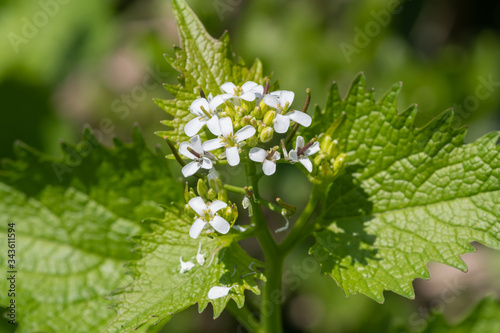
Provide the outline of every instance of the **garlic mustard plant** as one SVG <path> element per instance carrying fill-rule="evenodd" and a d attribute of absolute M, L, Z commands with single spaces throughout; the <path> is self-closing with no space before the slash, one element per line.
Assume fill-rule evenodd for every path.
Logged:
<path fill-rule="evenodd" d="M 184 0 L 171 0 L 182 46 L 166 59 L 180 74 L 178 84 L 164 84 L 173 99 L 154 99 L 168 115 L 165 130 L 156 133 L 167 146 L 151 151 L 137 128 L 130 145 L 117 140 L 114 148 L 103 147 L 89 128 L 84 131 L 83 140 L 79 145 L 62 144 L 62 158 L 50 157 L 23 144 L 16 144 L 18 159 L 0 164 L 0 227 L 6 247 L 12 230 L 16 228 L 18 266 L 0 256 L 0 265 L 5 272 L 17 269 L 19 288 L 15 301 L 30 311 L 18 311 L 19 332 L 157 332 L 176 314 L 196 304 L 200 313 L 210 306 L 216 319 L 226 308 L 248 332 L 283 333 L 282 303 L 295 294 L 303 281 L 316 273 L 334 281 L 325 293 L 338 286 L 346 297 L 359 293 L 383 304 L 385 290 L 414 299 L 413 280 L 430 277 L 426 264 L 437 261 L 466 271 L 467 267 L 459 256 L 474 251 L 473 240 L 500 250 L 500 133 L 493 132 L 465 145 L 466 128 L 453 128 L 453 110 L 446 111 L 427 125 L 416 128 L 417 106 L 401 111 L 396 103 L 402 84 L 396 84 L 377 101 L 367 88 L 363 74 L 357 75 L 343 99 L 336 84 L 330 86 L 324 107 L 309 108 L 311 100 L 325 91 L 290 91 L 290 84 L 264 74 L 260 59 L 248 66 L 233 54 L 227 33 L 218 40 L 211 37 Z M 497 332 L 500 324 L 500 304 L 485 299 L 463 327 L 448 331 L 473 331 L 470 327 L 481 327 L 482 331 Z M 291 267 L 317 266 L 307 274 L 290 275 L 283 263 L 293 250 L 308 257 L 302 264 L 289 260 Z M 437 326 L 449 327 L 438 320 L 428 325 L 424 332 L 438 333 Z M 9 290 L 10 280 L 0 279 L 1 290 Z M 415 331 L 386 325 L 388 330 Z M 92 313 L 92 321 L 81 313 Z M 248 242 L 256 246 L 247 252 Z M 3 307 L 10 304 L 1 297 Z M 283 290 L 294 285 L 293 292 Z M 256 295 L 247 301 L 250 292 Z"/>

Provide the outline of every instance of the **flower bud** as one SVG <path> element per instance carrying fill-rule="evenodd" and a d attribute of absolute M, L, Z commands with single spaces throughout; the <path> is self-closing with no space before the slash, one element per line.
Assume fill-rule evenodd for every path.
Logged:
<path fill-rule="evenodd" d="M 234 117 L 237 111 L 232 103 L 228 100 L 224 103 L 226 113 L 232 117 Z"/>
<path fill-rule="evenodd" d="M 259 106 L 263 114 L 264 114 L 269 110 L 269 106 L 268 106 L 264 103 L 264 99 L 262 99 L 259 104 Z"/>
<path fill-rule="evenodd" d="M 263 129 L 259 137 L 261 142 L 264 143 L 269 142 L 273 137 L 273 135 L 274 131 L 272 127 L 267 127 Z"/>
<path fill-rule="evenodd" d="M 245 100 L 241 100 L 241 104 L 243 109 L 247 112 L 249 112 L 252 108 L 251 102 Z"/>
<path fill-rule="evenodd" d="M 263 114 L 261 108 L 257 106 L 251 113 L 251 115 L 257 119 L 261 119 Z"/>
<path fill-rule="evenodd" d="M 246 140 L 247 145 L 251 147 L 255 147 L 258 143 L 258 139 L 254 136 L 252 136 Z"/>
<path fill-rule="evenodd" d="M 190 198 L 189 195 L 189 189 L 187 181 L 185 184 L 184 196 L 186 203 L 189 202 Z"/>
<path fill-rule="evenodd" d="M 219 190 L 223 189 L 223 185 L 221 180 L 220 177 L 217 177 L 216 180 L 216 185 L 217 185 L 215 189 L 217 191 L 221 191 Z"/>
<path fill-rule="evenodd" d="M 195 193 L 193 188 L 190 188 L 188 195 L 189 199 L 188 201 L 193 198 L 197 197 L 197 195 Z"/>
<path fill-rule="evenodd" d="M 233 223 L 236 219 L 233 213 L 232 207 L 228 206 L 221 212 L 221 216 L 232 225 Z"/>
<path fill-rule="evenodd" d="M 276 111 L 272 110 L 269 110 L 265 115 L 263 120 L 266 125 L 271 126 L 272 126 L 276 117 Z"/>
<path fill-rule="evenodd" d="M 225 189 L 221 189 L 218 194 L 218 200 L 220 200 L 224 202 L 227 202 L 228 200 L 227 195 L 227 191 Z"/>
<path fill-rule="evenodd" d="M 207 196 L 208 200 L 213 201 L 217 196 L 217 195 L 216 191 L 212 188 L 210 188 L 207 193 Z"/>
<path fill-rule="evenodd" d="M 216 191 L 223 186 L 220 185 L 218 188 L 218 182 L 220 182 L 220 175 L 215 168 L 211 168 L 209 172 L 207 177 L 208 179 L 208 183 L 210 188 L 214 189 Z"/>
<path fill-rule="evenodd" d="M 196 214 L 194 210 L 187 204 L 185 204 L 184 207 L 184 211 L 186 215 L 190 218 L 195 218 L 196 216 Z"/>
<path fill-rule="evenodd" d="M 341 153 L 343 154 L 340 154 L 336 157 L 333 165 L 334 173 L 338 173 L 338 172 L 342 171 L 347 156 L 345 153 Z"/>
<path fill-rule="evenodd" d="M 244 116 L 240 121 L 240 125 L 243 127 L 250 124 L 250 119 L 252 119 L 248 116 Z"/>
<path fill-rule="evenodd" d="M 198 181 L 197 185 L 197 189 L 198 195 L 204 198 L 206 198 L 206 196 L 208 192 L 208 188 L 205 182 L 200 178 Z"/>

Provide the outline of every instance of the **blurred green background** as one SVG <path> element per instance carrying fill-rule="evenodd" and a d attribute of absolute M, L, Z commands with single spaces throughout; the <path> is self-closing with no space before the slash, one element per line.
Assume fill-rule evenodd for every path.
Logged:
<path fill-rule="evenodd" d="M 280 80 L 281 88 L 296 91 L 296 104 L 301 106 L 307 87 L 312 89 L 314 103 L 323 104 L 331 81 L 339 82 L 342 94 L 346 93 L 351 81 L 360 70 L 366 72 L 368 87 L 376 87 L 376 96 L 380 97 L 394 83 L 402 81 L 404 86 L 399 102 L 401 111 L 414 102 L 421 108 L 417 124 L 422 125 L 447 108 L 454 107 L 456 111 L 455 126 L 470 125 L 468 141 L 500 128 L 500 5 L 499 1 L 445 0 L 441 1 L 319 0 L 187 0 L 212 35 L 218 37 L 228 29 L 236 52 L 249 64 L 257 56 L 264 62 L 265 72 Z M 86 0 L 2 0 L 0 4 L 0 157 L 14 157 L 12 147 L 15 140 L 21 140 L 47 153 L 59 155 L 59 140 L 78 141 L 83 125 L 91 126 L 99 138 L 108 145 L 114 136 L 129 141 L 133 124 L 138 123 L 151 147 L 164 143 L 152 133 L 165 128 L 158 122 L 166 116 L 152 101 L 153 97 L 169 98 L 161 82 L 175 82 L 177 75 L 162 58 L 164 53 L 171 54 L 178 38 L 169 0 Z M 286 270 L 285 287 L 289 290 L 284 307 L 287 332 L 384 332 L 399 325 L 421 328 L 429 308 L 444 309 L 449 318 L 455 318 L 485 293 L 492 292 L 499 294 L 500 268 L 490 264 L 499 261 L 499 254 L 483 248 L 470 258 L 472 267 L 468 275 L 436 265 L 431 274 L 445 274 L 434 281 L 416 281 L 417 301 L 411 302 L 388 292 L 385 305 L 380 305 L 360 295 L 346 300 L 332 280 L 320 277 L 319 270 L 306 259 L 307 246 L 293 252 Z M 164 332 L 238 332 L 237 324 L 227 314 L 212 322 L 210 309 L 200 316 L 193 306 L 186 312 L 175 316 Z M 455 281 L 455 274 L 468 288 L 458 291 L 454 301 L 442 302 L 443 281 Z M 311 268 L 297 273 L 302 264 Z M 299 205 L 303 197 L 290 198 Z"/>

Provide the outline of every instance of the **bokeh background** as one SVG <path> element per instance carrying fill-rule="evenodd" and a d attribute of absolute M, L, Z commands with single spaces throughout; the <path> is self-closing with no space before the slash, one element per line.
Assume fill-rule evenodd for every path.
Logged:
<path fill-rule="evenodd" d="M 344 95 L 356 73 L 365 71 L 368 87 L 376 87 L 376 96 L 380 97 L 394 83 L 402 81 L 404 86 L 399 102 L 401 111 L 414 102 L 421 108 L 416 124 L 423 125 L 444 110 L 454 106 L 456 113 L 455 126 L 469 125 L 468 141 L 500 128 L 500 5 L 499 1 L 445 0 L 339 0 L 187 0 L 214 37 L 228 30 L 236 53 L 250 64 L 256 56 L 263 60 L 265 71 L 280 81 L 281 88 L 295 91 L 297 104 L 302 104 L 306 88 L 312 88 L 313 102 L 323 106 L 329 84 L 337 80 Z M 165 144 L 152 133 L 165 128 L 158 122 L 166 116 L 152 101 L 153 97 L 169 98 L 161 83 L 176 81 L 177 74 L 163 59 L 163 53 L 171 54 L 178 38 L 169 0 L 40 0 L 0 0 L 0 157 L 14 158 L 12 146 L 15 140 L 21 140 L 49 154 L 59 155 L 59 141 L 78 142 L 83 126 L 91 126 L 108 145 L 114 136 L 129 141 L 133 125 L 138 124 L 150 147 Z M 410 301 L 388 292 L 383 306 L 363 296 L 355 296 L 346 300 L 332 279 L 319 276 L 319 268 L 307 261 L 307 244 L 293 253 L 286 267 L 285 287 L 288 291 L 284 307 L 287 332 L 385 332 L 400 325 L 417 329 L 423 327 L 429 308 L 442 309 L 450 320 L 456 320 L 484 295 L 491 292 L 500 295 L 500 255 L 478 245 L 479 252 L 464 257 L 470 267 L 468 274 L 440 265 L 431 265 L 431 281 L 415 281 L 417 301 Z M 243 332 L 227 313 L 214 322 L 210 307 L 200 316 L 194 306 L 171 320 L 164 332 Z M 296 183 L 282 190 L 290 201 L 300 206 L 304 198 L 294 190 Z M 272 193 L 275 184 L 266 182 L 266 186 Z"/>

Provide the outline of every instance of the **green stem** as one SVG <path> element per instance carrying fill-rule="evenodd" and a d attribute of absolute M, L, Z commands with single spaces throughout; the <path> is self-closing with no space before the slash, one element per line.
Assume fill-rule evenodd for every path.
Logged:
<path fill-rule="evenodd" d="M 256 235 L 264 253 L 266 264 L 265 275 L 267 280 L 263 290 L 261 302 L 261 324 L 259 332 L 264 333 L 282 333 L 281 303 L 280 301 L 281 291 L 281 285 L 283 265 L 283 257 L 275 241 L 270 232 L 263 214 L 259 200 L 261 199 L 258 187 L 258 181 L 255 170 L 255 164 L 251 162 L 246 162 L 246 169 L 247 181 L 252 186 L 256 201 L 251 200 L 253 208 L 252 222 L 255 224 Z"/>
<path fill-rule="evenodd" d="M 315 211 L 317 206 L 320 199 L 320 192 L 318 186 L 313 186 L 309 200 L 306 206 L 292 229 L 289 234 L 284 241 L 280 244 L 280 248 L 281 252 L 285 255 L 289 253 L 293 248 L 310 235 L 313 230 L 312 228 L 309 228 L 308 222 L 311 217 Z"/>
<path fill-rule="evenodd" d="M 278 205 L 268 201 L 262 198 L 259 198 L 258 201 L 259 204 L 271 210 L 280 214 L 281 214 L 282 210 L 282 208 Z"/>
<path fill-rule="evenodd" d="M 246 194 L 245 189 L 242 187 L 236 186 L 225 184 L 223 186 L 226 190 L 234 193 L 243 194 L 243 195 Z"/>
<path fill-rule="evenodd" d="M 258 320 L 247 305 L 245 305 L 241 308 L 238 308 L 236 303 L 229 301 L 226 308 L 231 314 L 248 332 L 253 333 L 257 331 L 258 325 Z"/>

